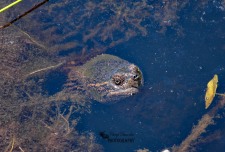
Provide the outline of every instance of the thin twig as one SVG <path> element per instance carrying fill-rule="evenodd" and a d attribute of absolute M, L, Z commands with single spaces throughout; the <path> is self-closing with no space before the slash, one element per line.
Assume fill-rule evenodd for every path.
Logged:
<path fill-rule="evenodd" d="M 63 62 L 60 63 L 54 66 L 50 66 L 45 68 L 39 69 L 28 74 L 25 76 L 29 76 L 35 74 L 39 72 L 48 70 L 59 67 L 60 66 L 65 63 Z"/>
<path fill-rule="evenodd" d="M 64 117 L 62 117 L 64 116 L 60 114 L 61 118 L 67 123 L 67 131 L 66 135 L 70 133 L 71 132 L 69 127 L 69 123 L 67 119 Z"/>
<path fill-rule="evenodd" d="M 34 10 L 38 8 L 50 0 L 45 0 L 35 5 L 30 9 L 21 15 L 20 15 L 11 21 L 2 26 L 0 26 L 0 29 L 3 29 L 11 25 L 15 22 L 17 21 L 28 14 Z"/>
<path fill-rule="evenodd" d="M 24 151 L 19 145 L 19 149 L 22 151 L 20 152 L 24 152 Z"/>
<path fill-rule="evenodd" d="M 14 144 L 15 140 L 13 136 L 12 143 L 12 145 L 10 151 L 11 152 L 12 152 L 13 148 L 14 148 Z"/>
<path fill-rule="evenodd" d="M 221 96 L 225 97 L 225 94 L 217 93 L 215 94 Z"/>
<path fill-rule="evenodd" d="M 28 39 L 41 48 L 47 51 L 49 50 L 47 47 L 42 44 L 41 45 L 38 41 L 37 43 L 37 40 L 36 40 L 32 37 L 26 32 L 24 31 L 20 28 L 16 26 L 13 26 L 26 36 L 28 37 Z"/>

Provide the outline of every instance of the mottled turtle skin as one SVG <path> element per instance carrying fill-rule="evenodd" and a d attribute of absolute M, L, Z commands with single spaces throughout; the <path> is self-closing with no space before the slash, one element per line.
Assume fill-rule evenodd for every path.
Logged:
<path fill-rule="evenodd" d="M 143 78 L 142 73 L 136 65 L 132 64 L 127 61 L 115 56 L 106 54 L 102 54 L 95 57 L 90 60 L 83 65 L 70 70 L 69 74 L 70 80 L 77 80 L 72 82 L 68 83 L 67 87 L 68 89 L 77 88 L 77 84 L 86 92 L 86 96 L 99 102 L 108 103 L 117 101 L 122 98 L 130 96 L 138 92 L 140 87 L 143 83 Z"/>

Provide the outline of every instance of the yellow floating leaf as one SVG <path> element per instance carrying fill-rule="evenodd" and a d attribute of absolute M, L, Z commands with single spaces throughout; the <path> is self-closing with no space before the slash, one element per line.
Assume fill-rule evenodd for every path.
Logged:
<path fill-rule="evenodd" d="M 207 109 L 209 107 L 213 100 L 215 96 L 217 87 L 218 80 L 218 76 L 215 74 L 213 78 L 213 79 L 210 80 L 207 85 L 207 88 L 205 96 L 205 109 Z"/>

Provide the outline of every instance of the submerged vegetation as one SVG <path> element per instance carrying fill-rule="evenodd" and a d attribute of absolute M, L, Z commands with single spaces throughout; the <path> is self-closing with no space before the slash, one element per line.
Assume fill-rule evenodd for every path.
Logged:
<path fill-rule="evenodd" d="M 113 1 L 104 1 L 100 3 L 90 2 L 84 2 L 81 5 L 79 1 L 69 1 L 56 2 L 40 8 L 38 13 L 32 13 L 17 22 L 17 25 L 12 25 L 1 30 L 1 45 L 0 88 L 0 147 L 1 151 L 101 151 L 102 147 L 95 143 L 95 137 L 91 132 L 87 134 L 76 132 L 76 126 L 79 120 L 79 116 L 74 116 L 81 113 L 90 112 L 90 103 L 82 96 L 61 90 L 56 97 L 49 94 L 48 90 L 43 89 L 48 74 L 55 70 L 65 72 L 61 67 L 64 66 L 75 66 L 85 62 L 88 59 L 132 38 L 138 35 L 147 36 L 147 25 L 142 25 L 146 18 L 147 20 L 153 7 L 144 1 L 138 2 L 130 2 L 116 3 Z M 1 24 L 3 25 L 16 17 L 17 14 L 25 11 L 20 7 L 16 7 L 0 14 L 2 18 Z M 36 1 L 29 1 L 26 6 L 24 3 L 24 9 L 28 9 L 28 4 L 34 5 Z M 99 18 L 101 15 L 104 19 Z"/>
<path fill-rule="evenodd" d="M 82 114 L 91 112 L 91 103 L 85 97 L 63 89 L 63 83 L 59 86 L 55 86 L 51 83 L 47 84 L 56 92 L 52 92 L 45 88 L 47 82 L 50 74 L 59 79 L 60 79 L 62 74 L 65 80 L 69 79 L 66 74 L 69 67 L 74 67 L 83 63 L 89 59 L 131 39 L 137 36 L 149 36 L 151 27 L 159 33 L 165 33 L 168 28 L 176 31 L 178 35 L 183 35 L 182 28 L 177 21 L 179 18 L 178 13 L 188 4 L 188 0 L 181 1 L 173 0 L 175 1 L 164 0 L 161 2 L 148 1 L 144 0 L 140 1 L 114 1 L 110 0 L 97 2 L 89 1 L 67 0 L 62 2 L 57 0 L 56 1 L 47 3 L 9 27 L 0 30 L 0 59 L 1 63 L 0 68 L 0 151 L 18 151 L 22 152 L 35 151 L 104 151 L 103 147 L 97 143 L 93 132 L 81 133 L 76 130 L 76 127 Z M 1 20 L 1 26 L 8 22 L 37 2 L 36 0 L 30 0 L 0 14 Z M 215 116 L 218 107 L 223 107 L 225 103 L 223 98 L 220 106 L 218 105 L 205 115 L 199 123 L 203 122 L 205 126 L 196 131 L 202 133 L 207 125 L 212 124 L 212 120 Z M 194 11 L 199 7 L 204 7 L 209 1 L 199 2 Z M 184 145 L 188 145 L 186 140 L 177 149 L 183 149 Z M 194 134 L 196 138 L 192 138 L 191 143 L 200 136 Z M 7 0 L 2 0 L 0 4 L 6 4 Z M 224 0 L 221 4 L 225 6 Z M 57 92 L 57 96 L 53 95 Z"/>

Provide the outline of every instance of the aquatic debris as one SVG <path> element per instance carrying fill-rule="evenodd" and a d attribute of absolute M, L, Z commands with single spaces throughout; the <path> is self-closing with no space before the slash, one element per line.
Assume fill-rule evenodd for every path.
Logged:
<path fill-rule="evenodd" d="M 39 69 L 29 73 L 30 74 L 25 75 L 28 76 L 38 73 L 39 72 L 40 72 L 48 70 L 57 68 L 64 64 L 64 62 L 62 62 L 56 65 L 53 65 L 45 68 Z"/>
<path fill-rule="evenodd" d="M 10 151 L 11 152 L 12 152 L 14 147 L 15 139 L 13 137 L 12 141 L 12 145 Z"/>
<path fill-rule="evenodd" d="M 139 149 L 135 151 L 137 152 L 150 152 L 149 149 L 143 148 L 145 149 Z"/>
<path fill-rule="evenodd" d="M 195 147 L 199 144 L 200 140 L 199 139 L 203 138 L 202 135 L 202 134 L 206 132 L 207 127 L 214 124 L 215 126 L 215 122 L 214 119 L 218 113 L 219 109 L 223 109 L 225 106 L 225 98 L 224 94 L 218 94 L 222 96 L 222 99 L 212 108 L 205 114 L 204 114 L 200 120 L 199 120 L 197 125 L 193 126 L 191 133 L 185 138 L 179 146 L 174 146 L 172 149 L 173 152 L 181 152 L 196 151 Z M 211 140 L 210 138 L 209 140 Z M 218 78 L 217 79 L 218 81 Z"/>
<path fill-rule="evenodd" d="M 217 86 L 218 80 L 218 76 L 216 73 L 213 78 L 208 82 L 207 87 L 207 88 L 205 96 L 205 109 L 207 109 L 209 107 L 213 100 L 215 96 L 217 87 L 218 85 Z"/>
<path fill-rule="evenodd" d="M 15 22 L 17 21 L 28 14 L 34 10 L 38 8 L 50 0 L 45 0 L 33 6 L 32 8 L 25 12 L 21 15 L 20 15 L 11 21 L 2 26 L 0 26 L 0 29 L 3 29 L 11 25 Z"/>

